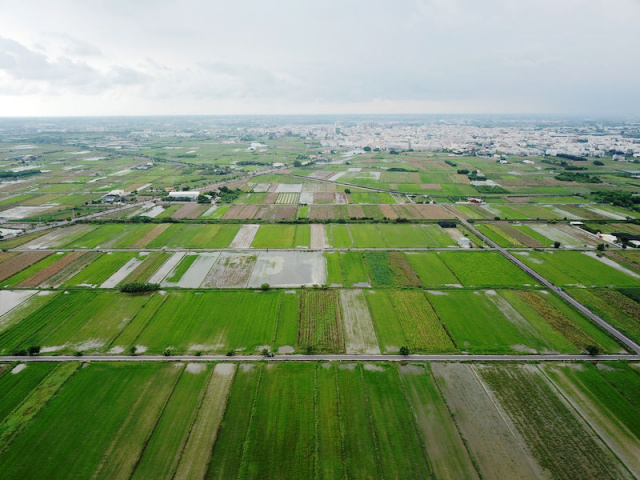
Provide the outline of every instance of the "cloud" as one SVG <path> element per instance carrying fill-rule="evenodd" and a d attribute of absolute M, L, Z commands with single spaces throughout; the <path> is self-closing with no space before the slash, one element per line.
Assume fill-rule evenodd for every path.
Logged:
<path fill-rule="evenodd" d="M 9 80 L 23 82 L 32 87 L 24 90 L 26 94 L 32 94 L 36 86 L 43 92 L 57 94 L 66 91 L 72 91 L 84 94 L 98 94 L 118 85 L 133 85 L 143 83 L 146 79 L 146 75 L 129 67 L 119 66 L 111 66 L 104 70 L 93 67 L 89 63 L 66 56 L 57 57 L 53 58 L 45 54 L 29 48 L 14 40 L 0 37 L 0 69 L 4 74 L 4 82 L 0 84 L 0 88 L 8 88 L 7 84 Z"/>

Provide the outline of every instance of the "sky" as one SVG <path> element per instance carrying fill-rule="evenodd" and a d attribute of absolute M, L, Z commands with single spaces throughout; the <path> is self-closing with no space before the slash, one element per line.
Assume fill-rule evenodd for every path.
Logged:
<path fill-rule="evenodd" d="M 207 0 L 0 0 L 0 116 L 302 114 L 481 113 L 640 116 L 640 0 Z"/>

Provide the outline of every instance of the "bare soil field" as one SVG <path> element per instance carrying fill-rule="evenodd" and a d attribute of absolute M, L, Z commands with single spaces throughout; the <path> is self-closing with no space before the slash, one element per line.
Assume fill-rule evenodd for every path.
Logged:
<path fill-rule="evenodd" d="M 39 286 L 42 288 L 54 288 L 58 287 L 64 283 L 100 256 L 103 255 L 99 252 L 76 252 L 81 254 L 73 258 L 73 260 L 68 264 L 55 272 L 42 282 Z M 57 263 L 51 266 L 55 266 Z"/>
<path fill-rule="evenodd" d="M 0 270 L 0 282 L 5 280 L 10 277 L 50 255 L 52 252 L 25 252 L 13 257 L 2 263 L 2 267 Z"/>
<path fill-rule="evenodd" d="M 334 219 L 334 211 L 332 205 L 311 205 L 309 211 L 309 218 L 312 219 L 324 220 L 327 219 Z"/>
<path fill-rule="evenodd" d="M 310 227 L 310 249 L 321 249 L 326 248 L 328 244 L 328 240 L 326 236 L 324 225 L 320 224 L 311 224 Z"/>
<path fill-rule="evenodd" d="M 350 290 L 340 289 L 339 296 L 342 313 L 346 352 L 348 354 L 380 354 L 378 343 L 373 324 L 364 294 L 362 290 Z"/>
<path fill-rule="evenodd" d="M 349 203 L 348 200 L 348 196 L 344 193 L 340 193 L 338 192 L 334 194 L 334 201 L 336 205 L 345 205 Z"/>
<path fill-rule="evenodd" d="M 86 252 L 72 252 L 59 259 L 59 260 L 33 275 L 19 284 L 18 287 L 23 288 L 36 287 L 47 280 L 54 275 L 61 271 L 85 253 Z"/>
<path fill-rule="evenodd" d="M 455 218 L 451 213 L 447 211 L 439 205 L 421 204 L 417 204 L 415 205 L 411 205 L 413 211 L 415 211 L 418 218 L 429 219 L 451 219 Z"/>
<path fill-rule="evenodd" d="M 381 211 L 384 216 L 385 217 L 390 219 L 393 220 L 399 217 L 398 213 L 395 210 L 393 205 L 385 204 L 381 204 L 383 205 L 379 205 L 379 207 Z"/>
<path fill-rule="evenodd" d="M 229 248 L 250 248 L 256 234 L 258 233 L 259 225 L 252 224 L 250 225 L 243 225 L 240 229 L 231 243 Z"/>
<path fill-rule="evenodd" d="M 297 206 L 274 206 L 272 205 L 267 208 L 262 215 L 261 219 L 270 220 L 294 220 L 297 212 Z"/>
<path fill-rule="evenodd" d="M 279 193 L 300 193 L 302 190 L 302 184 L 277 184 L 276 192 Z"/>
<path fill-rule="evenodd" d="M 347 207 L 348 211 L 349 217 L 359 219 L 364 218 L 365 216 L 364 212 L 362 207 L 358 205 L 350 205 Z"/>
<path fill-rule="evenodd" d="M 314 203 L 314 195 L 316 195 L 312 192 L 305 192 L 303 191 L 300 195 L 299 199 L 299 203 L 305 205 L 310 205 Z"/>
<path fill-rule="evenodd" d="M 303 188 L 302 193 L 307 192 L 320 193 L 325 192 L 332 193 L 336 192 L 336 184 L 317 182 L 319 183 L 307 183 L 303 184 Z"/>
<path fill-rule="evenodd" d="M 196 219 L 201 215 L 211 206 L 207 204 L 189 203 L 184 205 L 171 215 L 171 218 L 180 219 Z"/>
<path fill-rule="evenodd" d="M 256 217 L 261 208 L 257 205 L 251 204 L 247 204 L 245 205 L 234 205 L 223 215 L 223 219 L 252 219 Z"/>
<path fill-rule="evenodd" d="M 271 184 L 267 183 L 258 183 L 253 187 L 252 191 L 257 193 L 268 192 Z"/>
<path fill-rule="evenodd" d="M 257 259 L 257 255 L 248 253 L 246 254 L 222 252 L 200 286 L 206 288 L 246 288 Z"/>
<path fill-rule="evenodd" d="M 485 478 L 500 479 L 538 479 L 545 477 L 525 445 L 524 440 L 490 396 L 487 390 L 476 374 L 471 365 L 458 363 L 432 363 L 432 371 L 461 432 L 467 442 L 468 446 Z"/>
<path fill-rule="evenodd" d="M 322 192 L 318 193 L 314 193 L 314 203 L 319 204 L 331 204 L 335 202 L 335 198 L 338 194 L 326 192 Z"/>

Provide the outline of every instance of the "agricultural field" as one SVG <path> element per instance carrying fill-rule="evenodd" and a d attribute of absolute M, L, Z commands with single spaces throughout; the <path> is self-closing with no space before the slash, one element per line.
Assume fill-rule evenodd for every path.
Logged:
<path fill-rule="evenodd" d="M 405 149 L 343 147 L 355 131 L 386 143 L 384 134 L 373 137 L 380 124 L 359 119 L 334 121 L 320 116 L 307 126 L 297 116 L 285 127 L 261 118 L 190 119 L 183 128 L 178 120 L 64 120 L 60 129 L 4 118 L 0 131 L 0 357 L 0 445 L 0 478 L 174 479 L 257 478 L 597 479 L 640 479 L 640 366 L 632 350 L 478 237 L 487 236 L 635 342 L 640 342 L 640 253 L 609 242 L 592 232 L 640 234 L 635 178 L 617 172 L 634 164 L 614 162 L 609 151 L 595 157 L 500 153 L 500 159 L 479 152 L 421 150 L 420 141 Z M 594 125 L 560 121 L 553 128 L 562 138 L 580 138 L 572 147 L 595 149 Z M 616 141 L 635 149 L 636 124 L 603 123 L 597 138 L 616 132 Z M 206 204 L 167 201 L 167 191 L 197 191 L 216 197 Z M 128 283 L 150 283 L 148 293 L 122 293 L 119 288 Z M 431 144 L 438 131 L 457 128 L 454 116 L 425 135 Z M 582 183 L 570 170 L 599 176 L 600 183 Z M 117 190 L 125 201 L 108 206 L 102 196 Z M 468 131 L 486 129 L 482 122 L 467 122 Z M 31 353 L 52 361 L 29 361 L 20 357 Z M 528 361 L 492 361 L 509 354 Z M 137 361 L 108 362 L 126 354 Z M 490 355 L 476 363 L 466 355 Z"/>
<path fill-rule="evenodd" d="M 124 363 L 72 364 L 3 364 L 0 385 L 7 394 L 0 399 L 0 465 L 4 478 L 257 478 L 267 474 L 279 478 L 354 478 L 397 478 L 408 472 L 411 478 L 586 478 L 625 479 L 637 476 L 640 441 L 635 434 L 639 409 L 625 397 L 640 388 L 640 378 L 633 368 L 609 363 L 561 365 L 498 365 L 447 363 L 410 363 L 403 365 L 371 363 L 290 363 L 286 364 Z M 103 412 L 91 422 L 84 421 L 97 410 Z M 66 432 L 65 441 L 59 441 L 61 432 Z M 27 409 L 33 413 L 19 418 Z"/>

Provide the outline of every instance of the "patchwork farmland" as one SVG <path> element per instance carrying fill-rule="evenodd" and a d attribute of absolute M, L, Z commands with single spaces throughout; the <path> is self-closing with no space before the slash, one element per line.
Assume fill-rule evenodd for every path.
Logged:
<path fill-rule="evenodd" d="M 569 168 L 598 175 L 599 183 L 558 180 L 550 169 L 566 168 L 554 156 L 499 159 L 437 151 L 350 150 L 339 146 L 328 148 L 292 125 L 290 133 L 241 127 L 203 134 L 122 137 L 116 128 L 103 146 L 77 150 L 70 145 L 94 145 L 102 137 L 61 130 L 55 143 L 42 133 L 25 145 L 35 158 L 15 155 L 24 147 L 0 128 L 0 360 L 0 478 L 226 479 L 231 478 L 360 478 L 501 479 L 640 478 L 640 258 L 632 242 L 640 232 L 633 179 L 616 173 L 620 165 L 608 159 L 562 159 Z M 21 177 L 20 168 L 42 163 L 43 169 Z M 190 193 L 194 202 L 168 195 L 171 190 Z M 479 171 L 489 180 L 473 180 Z"/>

